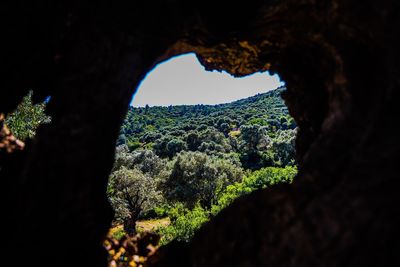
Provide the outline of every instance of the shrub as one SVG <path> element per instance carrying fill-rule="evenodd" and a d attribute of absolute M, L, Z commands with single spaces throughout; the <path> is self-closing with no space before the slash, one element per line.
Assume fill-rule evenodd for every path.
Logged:
<path fill-rule="evenodd" d="M 242 180 L 242 169 L 228 160 L 215 158 L 199 152 L 181 152 L 174 161 L 170 175 L 167 177 L 163 186 L 166 199 L 170 201 L 183 202 L 189 207 L 193 207 L 197 202 L 201 203 L 203 207 L 209 207 L 216 202 L 221 192 L 229 185 Z"/>
<path fill-rule="evenodd" d="M 195 233 L 203 224 L 209 220 L 209 213 L 199 205 L 197 205 L 191 210 L 185 208 L 183 204 L 179 203 L 170 209 L 169 215 L 171 222 L 170 226 L 160 228 L 158 231 L 162 236 L 160 243 L 164 245 L 175 239 L 179 241 L 187 242 L 193 237 Z"/>
<path fill-rule="evenodd" d="M 118 240 L 119 240 L 126 235 L 126 233 L 123 228 L 120 228 L 118 229 L 111 234 L 113 235 L 111 235 L 113 239 Z"/>
<path fill-rule="evenodd" d="M 33 138 L 35 134 L 37 129 L 41 124 L 50 123 L 51 118 L 45 114 L 46 102 L 41 103 L 34 105 L 32 101 L 33 91 L 29 91 L 28 95 L 24 97 L 22 101 L 18 106 L 16 110 L 6 118 L 6 123 L 9 127 L 12 132 L 18 139 L 23 140 L 29 138 Z"/>
<path fill-rule="evenodd" d="M 292 166 L 288 166 L 284 168 L 271 167 L 264 168 L 254 172 L 247 176 L 243 178 L 243 181 L 228 186 L 219 199 L 217 204 L 212 206 L 211 211 L 212 214 L 215 215 L 224 208 L 231 204 L 235 199 L 246 194 L 248 194 L 255 190 L 256 190 L 272 186 L 278 183 L 291 183 L 294 177 L 297 173 L 297 168 Z"/>
<path fill-rule="evenodd" d="M 110 177 L 107 191 L 109 196 L 110 202 L 114 209 L 116 214 L 116 219 L 124 221 L 124 230 L 130 235 L 135 234 L 136 225 L 136 221 L 145 213 L 157 206 L 161 200 L 161 192 L 158 191 L 157 186 L 157 182 L 137 169 L 128 169 L 122 166 L 120 169 L 112 173 Z"/>

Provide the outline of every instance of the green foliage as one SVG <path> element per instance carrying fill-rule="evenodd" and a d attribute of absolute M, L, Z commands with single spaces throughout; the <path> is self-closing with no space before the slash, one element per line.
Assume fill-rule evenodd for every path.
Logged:
<path fill-rule="evenodd" d="M 161 244 L 165 244 L 175 239 L 180 241 L 184 241 L 188 242 L 199 228 L 213 216 L 233 202 L 237 198 L 256 190 L 272 186 L 279 183 L 291 183 L 294 177 L 297 173 L 296 167 L 289 166 L 285 168 L 269 167 L 251 173 L 240 182 L 228 186 L 220 196 L 218 203 L 212 206 L 209 210 L 204 208 L 198 203 L 190 210 L 185 204 L 178 202 L 167 211 L 167 214 L 171 221 L 171 225 L 159 229 L 158 231 L 162 236 Z M 166 212 L 164 208 L 162 212 Z"/>
<path fill-rule="evenodd" d="M 39 125 L 50 122 L 50 117 L 45 114 L 45 108 L 46 104 L 42 103 L 34 105 L 32 102 L 33 91 L 30 91 L 27 96 L 24 97 L 22 101 L 18 106 L 16 110 L 6 118 L 6 123 L 9 127 L 12 132 L 18 139 L 23 140 L 29 138 L 33 138 Z"/>
<path fill-rule="evenodd" d="M 199 146 L 201 145 L 202 139 L 197 131 L 192 131 L 187 134 L 186 139 L 187 147 L 189 151 L 194 151 L 198 150 Z"/>
<path fill-rule="evenodd" d="M 242 183 L 244 187 L 250 188 L 252 191 L 255 190 L 264 188 L 283 182 L 287 183 L 291 183 L 294 177 L 297 173 L 297 167 L 288 166 L 284 168 L 269 167 L 258 170 L 254 172 L 249 176 L 244 178 Z"/>
<path fill-rule="evenodd" d="M 217 214 L 221 210 L 233 202 L 237 198 L 244 195 L 256 190 L 272 186 L 279 183 L 291 183 L 293 179 L 297 173 L 297 167 L 288 166 L 284 168 L 272 167 L 264 168 L 260 170 L 255 171 L 248 176 L 244 177 L 242 181 L 229 186 L 226 189 L 218 200 L 218 203 L 212 207 L 212 214 Z"/>
<path fill-rule="evenodd" d="M 261 127 L 258 125 L 245 125 L 240 128 L 241 132 L 242 142 L 242 146 L 245 151 L 254 150 L 265 150 L 269 145 L 271 141 L 270 140 L 268 136 L 265 128 Z"/>
<path fill-rule="evenodd" d="M 203 224 L 209 220 L 209 213 L 199 205 L 197 205 L 191 210 L 185 208 L 183 204 L 178 203 L 169 211 L 169 216 L 171 220 L 171 224 L 169 226 L 160 228 L 158 231 L 162 236 L 160 243 L 164 245 L 175 239 L 179 241 L 183 241 L 187 242 L 193 237 L 195 233 Z"/>
<path fill-rule="evenodd" d="M 296 130 L 287 130 L 283 131 L 281 130 L 277 132 L 277 133 L 272 146 L 272 150 L 275 156 L 275 160 L 277 161 L 276 165 L 283 166 L 290 165 L 294 165 L 295 163 L 295 144 Z"/>
<path fill-rule="evenodd" d="M 133 156 L 129 151 L 129 149 L 127 145 L 121 145 L 116 147 L 116 151 L 113 169 L 112 172 L 113 172 L 120 169 L 121 167 L 130 168 L 133 166 Z"/>
<path fill-rule="evenodd" d="M 166 162 L 166 161 L 157 156 L 152 150 L 137 150 L 131 153 L 131 162 L 132 166 L 133 166 L 141 171 L 145 174 L 148 174 L 149 176 L 154 178 L 158 176 L 164 169 Z"/>
<path fill-rule="evenodd" d="M 111 174 L 107 191 L 111 204 L 116 212 L 116 219 L 122 221 L 124 224 L 124 229 L 127 233 L 131 234 L 135 232 L 136 222 L 141 215 L 147 211 L 153 208 L 160 203 L 162 197 L 160 192 L 157 188 L 157 181 L 136 168 L 128 169 L 124 166 L 123 166 Z"/>
<path fill-rule="evenodd" d="M 170 210 L 170 205 L 169 205 L 165 203 L 162 204 L 154 208 L 154 212 L 155 212 L 158 218 L 162 218 L 168 216 L 168 214 Z"/>
<path fill-rule="evenodd" d="M 283 87 L 278 89 L 227 104 L 213 105 L 205 105 L 157 107 L 130 108 L 122 128 L 117 144 L 127 144 L 131 151 L 141 148 L 152 149 L 159 157 L 173 159 L 180 151 L 199 151 L 214 156 L 219 156 L 223 154 L 238 153 L 244 168 L 254 170 L 269 166 L 282 166 L 294 164 L 294 146 L 288 141 L 276 140 L 279 144 L 274 145 L 275 138 L 280 136 L 281 132 L 295 129 L 296 125 L 287 110 L 279 94 L 286 89 Z M 283 153 L 278 153 L 281 148 L 286 151 Z M 267 149 L 272 151 L 264 153 Z"/>
<path fill-rule="evenodd" d="M 249 126 L 250 125 L 256 125 L 263 126 L 267 126 L 268 124 L 266 120 L 262 118 L 254 118 L 248 121 Z"/>
<path fill-rule="evenodd" d="M 171 172 L 164 182 L 164 196 L 170 201 L 177 201 L 186 203 L 188 207 L 193 207 L 199 201 L 203 207 L 209 207 L 217 201 L 219 195 L 228 185 L 241 180 L 242 176 L 242 171 L 240 167 L 233 165 L 231 161 L 224 159 L 213 157 L 201 152 L 180 152 L 173 163 Z"/>
<path fill-rule="evenodd" d="M 127 140 L 127 145 L 130 151 L 133 151 L 141 147 L 142 145 L 143 144 L 138 141 L 130 140 L 128 142 Z"/>
<path fill-rule="evenodd" d="M 162 138 L 156 141 L 153 147 L 155 153 L 161 157 L 166 157 L 171 158 L 181 151 L 187 149 L 187 147 L 186 142 L 172 135 L 177 133 L 175 132 L 170 132 L 170 135 L 163 136 Z"/>
<path fill-rule="evenodd" d="M 166 148 L 169 157 L 171 158 L 175 155 L 181 151 L 186 149 L 186 143 L 183 141 L 179 139 L 172 139 L 167 143 Z"/>
<path fill-rule="evenodd" d="M 296 126 L 280 97 L 283 87 L 269 92 L 226 104 L 210 106 L 206 105 L 130 108 L 117 141 L 116 155 L 108 192 L 112 204 L 116 212 L 116 219 L 124 222 L 125 231 L 129 234 L 138 218 L 162 218 L 169 217 L 171 224 L 158 230 L 162 235 L 162 244 L 167 243 L 174 239 L 185 241 L 190 240 L 199 227 L 237 198 L 253 191 L 271 186 L 277 183 L 290 183 L 296 174 L 294 141 L 296 133 Z M 139 207 L 134 207 L 133 203 L 144 203 Z"/>
<path fill-rule="evenodd" d="M 113 235 L 111 235 L 113 239 L 118 240 L 119 240 L 126 235 L 126 232 L 121 228 L 118 229 L 111 234 Z"/>

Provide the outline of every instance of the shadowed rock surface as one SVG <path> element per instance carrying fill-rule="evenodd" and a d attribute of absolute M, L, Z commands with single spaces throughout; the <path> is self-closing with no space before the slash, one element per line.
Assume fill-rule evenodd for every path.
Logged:
<path fill-rule="evenodd" d="M 173 244 L 160 250 L 153 266 L 397 266 L 400 262 L 398 255 L 400 216 L 398 186 L 398 168 L 400 144 L 396 130 L 398 118 L 396 112 L 400 86 L 399 1 L 310 0 L 254 1 L 238 4 L 231 1 L 204 1 L 193 3 L 179 0 L 161 1 L 131 1 L 127 3 L 76 1 L 16 1 L 12 4 L 2 4 L 1 30 L 3 47 L 0 52 L 2 69 L 0 112 L 6 114 L 12 111 L 29 89 L 33 89 L 37 100 L 51 96 L 47 111 L 52 117 L 52 124 L 41 126 L 34 140 L 27 141 L 24 151 L 17 149 L 12 153 L 0 152 L 0 175 L 3 191 L 1 198 L 3 220 L 8 226 L 2 240 L 8 244 L 2 259 L 12 259 L 12 266 L 106 266 L 106 255 L 102 242 L 112 219 L 112 211 L 107 201 L 105 191 L 108 175 L 112 167 L 115 141 L 134 90 L 146 73 L 159 62 L 181 53 L 195 51 L 206 69 L 226 70 L 237 77 L 267 69 L 280 74 L 289 89 L 284 96 L 290 112 L 298 124 L 297 153 L 300 173 L 292 185 L 280 186 L 257 192 L 238 200 L 203 228 L 190 244 Z"/>

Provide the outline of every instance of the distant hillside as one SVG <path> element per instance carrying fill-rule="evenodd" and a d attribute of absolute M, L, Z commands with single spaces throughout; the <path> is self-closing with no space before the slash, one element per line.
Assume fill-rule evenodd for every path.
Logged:
<path fill-rule="evenodd" d="M 139 108 L 131 107 L 125 119 L 117 145 L 126 144 L 131 151 L 138 149 L 149 149 L 154 151 L 158 156 L 171 158 L 181 151 L 200 151 L 210 155 L 239 153 L 242 163 L 246 166 L 254 168 L 245 162 L 251 160 L 255 162 L 261 159 L 243 159 L 243 139 L 248 137 L 243 135 L 243 128 L 250 137 L 260 138 L 265 135 L 269 145 L 280 143 L 276 140 L 283 138 L 286 143 L 294 141 L 295 121 L 289 116 L 288 111 L 280 95 L 287 88 L 281 88 L 229 103 L 214 105 L 185 105 L 162 107 L 143 107 Z M 261 143 L 254 148 L 259 155 L 263 149 Z M 255 168 L 263 167 L 267 163 L 259 163 Z M 275 154 L 276 162 L 282 163 L 282 159 L 278 159 Z M 270 155 L 274 150 L 269 150 Z M 292 162 L 293 154 L 290 159 Z M 275 165 L 270 163 L 266 165 Z"/>
<path fill-rule="evenodd" d="M 216 105 L 184 105 L 164 107 L 142 107 L 140 108 L 130 107 L 129 111 L 121 130 L 121 134 L 126 140 L 137 141 L 145 134 L 149 132 L 164 132 L 171 129 L 188 131 L 203 127 L 204 125 L 219 128 L 224 122 L 228 123 L 231 129 L 238 128 L 243 125 L 248 124 L 258 124 L 262 126 L 274 126 L 278 129 L 293 129 L 296 127 L 293 119 L 289 116 L 288 111 L 280 95 L 286 88 L 282 87 L 277 89 L 261 94 L 229 103 Z"/>
<path fill-rule="evenodd" d="M 290 183 L 296 174 L 295 147 L 296 126 L 280 96 L 286 88 L 282 88 L 229 103 L 216 105 L 186 105 L 163 107 L 130 108 L 117 143 L 114 166 L 109 180 L 108 195 L 116 214 L 115 220 L 124 225 L 124 230 L 128 233 L 133 231 L 136 221 L 140 218 L 153 218 L 164 219 L 168 217 L 169 225 L 159 229 L 163 245 L 174 239 L 188 242 L 200 226 L 239 197 L 259 189 L 269 187 L 279 183 Z"/>

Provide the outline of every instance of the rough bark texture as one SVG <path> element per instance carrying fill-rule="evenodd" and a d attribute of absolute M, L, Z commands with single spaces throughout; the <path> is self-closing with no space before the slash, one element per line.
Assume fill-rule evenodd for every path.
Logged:
<path fill-rule="evenodd" d="M 284 98 L 300 129 L 297 140 L 298 176 L 293 184 L 257 192 L 237 201 L 202 229 L 189 245 L 172 244 L 161 251 L 156 266 L 379 266 L 400 265 L 398 254 L 400 216 L 398 186 L 398 167 L 400 144 L 395 128 L 398 120 L 396 113 L 400 82 L 399 2 L 394 0 L 366 1 L 345 0 L 319 1 L 310 0 L 248 1 L 240 4 L 230 1 L 158 1 L 132 1 L 128 3 L 76 1 L 16 1 L 12 4 L 2 4 L 1 30 L 2 34 L 0 113 L 10 113 L 30 88 L 34 90 L 36 100 L 51 95 L 47 113 L 52 116 L 51 124 L 41 127 L 35 139 L 27 142 L 24 151 L 0 152 L 1 201 L 3 220 L 8 226 L 2 242 L 7 244 L 3 259 L 11 259 L 14 266 L 106 266 L 106 254 L 101 244 L 113 215 L 105 194 L 107 178 L 112 166 L 115 141 L 133 92 L 146 73 L 158 62 L 187 51 L 195 51 L 205 68 L 223 70 L 238 76 L 269 69 L 280 74 L 289 88 Z"/>

